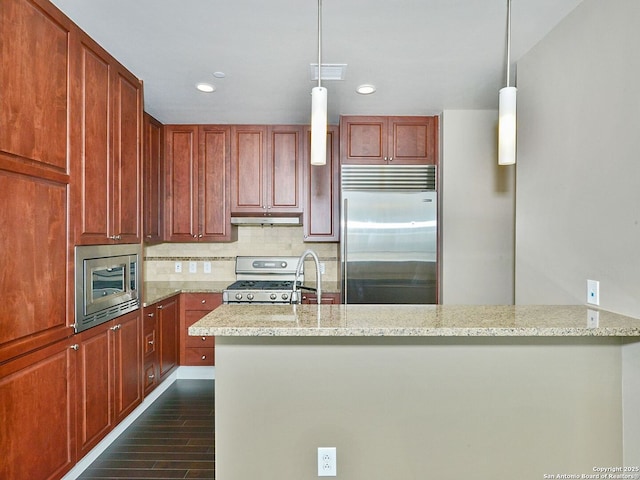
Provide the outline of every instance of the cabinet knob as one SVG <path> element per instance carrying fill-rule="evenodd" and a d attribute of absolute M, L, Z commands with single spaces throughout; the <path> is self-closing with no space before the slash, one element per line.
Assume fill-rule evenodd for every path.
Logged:
<path fill-rule="evenodd" d="M 197 238 L 197 234 L 193 234 L 192 236 L 193 238 Z"/>
<path fill-rule="evenodd" d="M 110 330 L 115 331 L 119 330 L 120 328 L 121 330 L 121 324 L 118 324 L 110 328 Z"/>
<path fill-rule="evenodd" d="M 206 360 L 206 355 L 202 355 L 201 360 Z"/>
<path fill-rule="evenodd" d="M 157 308 L 158 310 L 162 310 L 164 307 L 163 305 L 158 305 Z"/>
<path fill-rule="evenodd" d="M 206 341 L 206 337 L 203 336 L 202 339 L 203 342 Z"/>
<path fill-rule="evenodd" d="M 389 161 L 393 161 L 393 157 L 389 157 Z"/>
<path fill-rule="evenodd" d="M 148 343 L 150 345 L 154 345 L 154 341 L 153 340 L 149 340 Z"/>
<path fill-rule="evenodd" d="M 78 351 L 79 349 L 79 345 L 77 344 L 73 344 L 75 345 L 71 345 L 70 348 L 71 349 L 75 351 Z"/>
<path fill-rule="evenodd" d="M 200 302 L 203 304 L 207 303 L 206 302 L 206 300 L 204 299 Z"/>
<path fill-rule="evenodd" d="M 152 380 L 156 377 L 155 376 L 154 374 L 150 374 L 149 376 L 148 374 L 148 378 L 151 380 Z"/>
<path fill-rule="evenodd" d="M 199 234 L 198 237 L 198 238 L 202 238 L 203 236 L 203 234 Z"/>
<path fill-rule="evenodd" d="M 147 316 L 153 318 L 155 315 L 155 313 L 151 312 L 153 313 L 148 313 Z"/>

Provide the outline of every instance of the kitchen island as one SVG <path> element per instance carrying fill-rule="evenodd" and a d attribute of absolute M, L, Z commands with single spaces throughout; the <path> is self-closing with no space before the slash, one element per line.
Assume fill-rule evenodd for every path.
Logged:
<path fill-rule="evenodd" d="M 624 410 L 639 393 L 640 320 L 580 306 L 482 306 L 336 305 L 254 306 L 223 305 L 192 326 L 190 335 L 216 335 L 216 477 L 222 479 L 317 479 L 317 447 L 337 447 L 337 477 L 353 479 L 514 479 L 558 478 L 562 475 L 590 475 L 598 467 L 620 467 L 634 459 L 625 431 L 640 428 L 635 417 Z"/>

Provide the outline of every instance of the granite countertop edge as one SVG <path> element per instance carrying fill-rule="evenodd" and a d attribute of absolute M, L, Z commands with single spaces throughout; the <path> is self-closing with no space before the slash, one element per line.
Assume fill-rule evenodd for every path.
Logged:
<path fill-rule="evenodd" d="M 537 305 L 523 306 L 396 305 L 337 305 L 257 306 L 244 306 L 222 305 L 188 328 L 191 336 L 243 337 L 640 337 L 640 319 L 597 309 L 598 318 L 595 323 L 589 316 L 594 310 L 581 305 L 567 306 Z"/>

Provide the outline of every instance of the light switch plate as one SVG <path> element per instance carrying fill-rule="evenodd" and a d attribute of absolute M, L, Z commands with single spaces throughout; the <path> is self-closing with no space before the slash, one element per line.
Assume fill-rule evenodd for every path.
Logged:
<path fill-rule="evenodd" d="M 587 280 L 587 304 L 596 305 L 600 305 L 599 298 L 599 281 L 593 280 Z"/>

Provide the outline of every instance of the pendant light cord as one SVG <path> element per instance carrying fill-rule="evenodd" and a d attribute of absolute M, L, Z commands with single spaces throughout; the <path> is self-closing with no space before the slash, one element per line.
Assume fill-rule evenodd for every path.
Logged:
<path fill-rule="evenodd" d="M 322 0 L 318 0 L 318 87 L 321 87 L 321 72 L 322 38 Z"/>
<path fill-rule="evenodd" d="M 511 0 L 507 0 L 507 52 L 506 57 L 507 55 L 506 62 L 506 86 L 509 87 L 510 85 L 510 68 L 511 46 Z"/>

